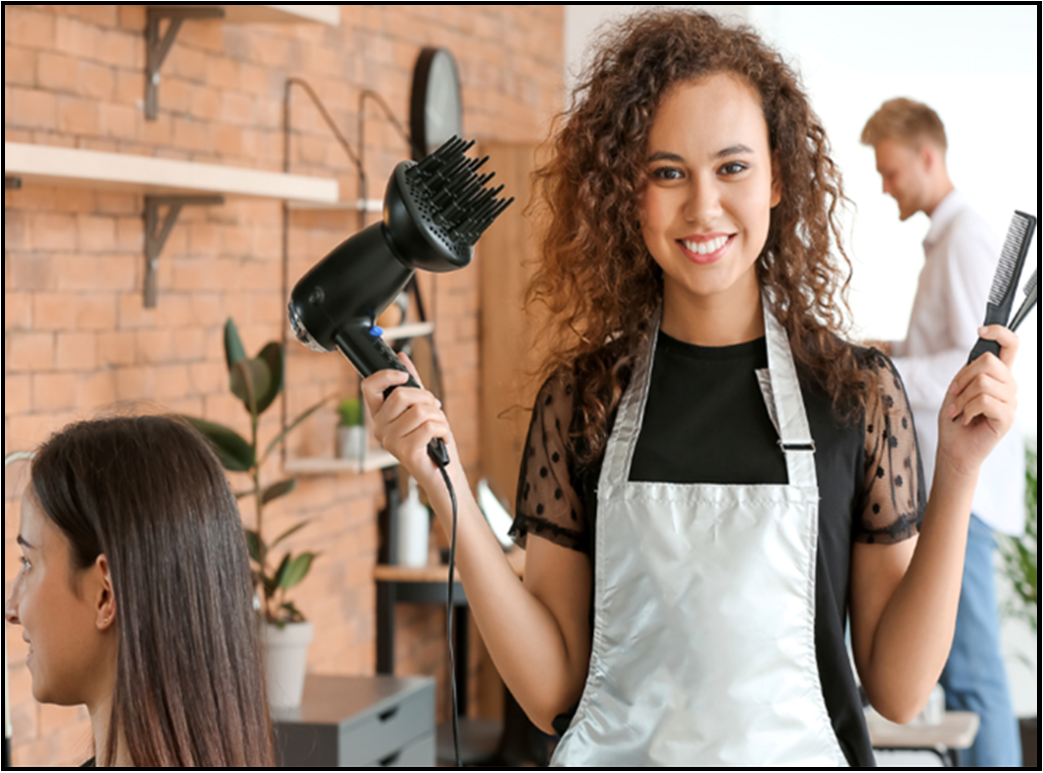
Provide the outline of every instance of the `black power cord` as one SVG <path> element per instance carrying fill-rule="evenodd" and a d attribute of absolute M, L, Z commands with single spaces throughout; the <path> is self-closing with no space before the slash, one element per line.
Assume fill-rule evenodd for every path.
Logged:
<path fill-rule="evenodd" d="M 452 712 L 451 720 L 452 724 L 455 764 L 457 768 L 462 768 L 459 743 L 458 700 L 456 678 L 456 672 L 453 637 L 455 567 L 455 555 L 457 531 L 458 507 L 454 488 L 443 464 L 437 463 L 451 499 L 452 507 L 452 525 L 450 541 L 447 588 L 447 638 L 449 657 Z"/>

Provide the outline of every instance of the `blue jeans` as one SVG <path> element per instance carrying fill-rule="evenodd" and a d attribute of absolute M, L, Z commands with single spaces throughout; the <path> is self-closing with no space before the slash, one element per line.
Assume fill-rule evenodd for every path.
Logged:
<path fill-rule="evenodd" d="M 974 744 L 961 755 L 961 764 L 970 767 L 1021 767 L 1022 759 L 1019 727 L 1014 715 L 999 640 L 999 622 L 994 581 L 993 555 L 996 545 L 992 529 L 972 514 L 969 531 L 966 557 L 953 646 L 940 680 L 946 694 L 946 703 L 949 710 L 972 711 L 979 715 L 981 724 Z"/>

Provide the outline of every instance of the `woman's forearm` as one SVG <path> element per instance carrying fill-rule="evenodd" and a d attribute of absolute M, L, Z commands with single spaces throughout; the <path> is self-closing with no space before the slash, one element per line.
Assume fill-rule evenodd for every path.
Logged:
<path fill-rule="evenodd" d="M 497 670 L 512 694 L 534 723 L 549 732 L 552 719 L 575 702 L 584 682 L 589 655 L 587 614 L 584 608 L 578 616 L 584 623 L 568 637 L 563 630 L 574 623 L 567 619 L 560 625 L 553 611 L 519 579 L 480 511 L 460 468 L 452 464 L 452 477 L 458 501 L 456 560 L 471 612 Z M 442 491 L 427 492 L 446 535 L 452 532 L 452 508 L 443 484 Z M 581 576 L 590 571 L 581 565 L 587 558 L 579 553 L 565 558 L 575 561 Z M 568 641 L 581 640 L 570 648 Z"/>
<path fill-rule="evenodd" d="M 872 643 L 872 648 L 863 682 L 874 708 L 895 721 L 906 722 L 921 711 L 945 664 L 952 644 L 960 593 L 971 509 L 977 478 L 959 472 L 941 463 L 936 471 L 919 538 L 908 568 L 881 614 Z"/>

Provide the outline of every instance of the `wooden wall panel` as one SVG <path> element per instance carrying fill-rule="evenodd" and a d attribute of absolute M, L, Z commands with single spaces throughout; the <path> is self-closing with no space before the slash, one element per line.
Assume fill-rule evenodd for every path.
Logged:
<path fill-rule="evenodd" d="M 523 308 L 524 294 L 534 270 L 538 246 L 538 223 L 533 223 L 526 210 L 530 202 L 530 182 L 536 148 L 533 144 L 497 143 L 487 142 L 482 153 L 490 155 L 489 166 L 496 171 L 496 178 L 516 200 L 483 236 L 478 257 L 480 273 L 481 315 L 480 341 L 481 363 L 480 450 L 483 470 L 493 491 L 513 514 L 520 460 L 531 414 L 532 402 L 540 385 L 533 375 L 539 364 L 540 346 L 536 338 L 539 320 Z"/>

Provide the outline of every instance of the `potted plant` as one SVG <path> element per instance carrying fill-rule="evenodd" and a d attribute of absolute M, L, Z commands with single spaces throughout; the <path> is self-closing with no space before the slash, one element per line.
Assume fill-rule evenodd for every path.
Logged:
<path fill-rule="evenodd" d="M 327 401 L 320 401 L 292 421 L 262 450 L 258 431 L 260 418 L 282 392 L 284 372 L 284 348 L 279 342 L 269 342 L 255 358 L 247 358 L 235 323 L 228 318 L 224 332 L 224 346 L 232 393 L 242 402 L 250 418 L 249 440 L 226 426 L 193 417 L 184 417 L 208 439 L 226 470 L 249 475 L 250 488 L 237 494 L 238 499 L 253 497 L 255 509 L 255 529 L 244 528 L 267 645 L 269 695 L 273 707 L 291 707 L 299 705 L 303 688 L 308 646 L 314 630 L 288 594 L 305 579 L 316 556 L 314 552 L 276 556 L 275 548 L 308 524 L 306 520 L 272 539 L 265 533 L 264 506 L 294 491 L 297 481 L 291 478 L 268 484 L 262 482 L 261 472 L 271 455 L 292 431 Z"/>
<path fill-rule="evenodd" d="M 1026 448 L 1026 525 L 1025 534 L 1018 538 L 1007 537 L 1000 541 L 1000 553 L 1006 575 L 1014 591 L 1013 596 L 1005 605 L 1004 611 L 1009 617 L 1021 620 L 1029 626 L 1034 634 L 1038 634 L 1038 458 L 1036 441 L 1032 440 Z M 1020 722 L 1025 767 L 1035 767 L 1038 763 L 1038 717 L 1022 718 Z"/>
<path fill-rule="evenodd" d="M 342 400 L 338 406 L 339 421 L 337 431 L 337 442 L 338 456 L 343 459 L 361 460 L 364 456 L 367 442 L 366 431 L 363 420 L 363 410 L 361 400 L 356 397 Z"/>

